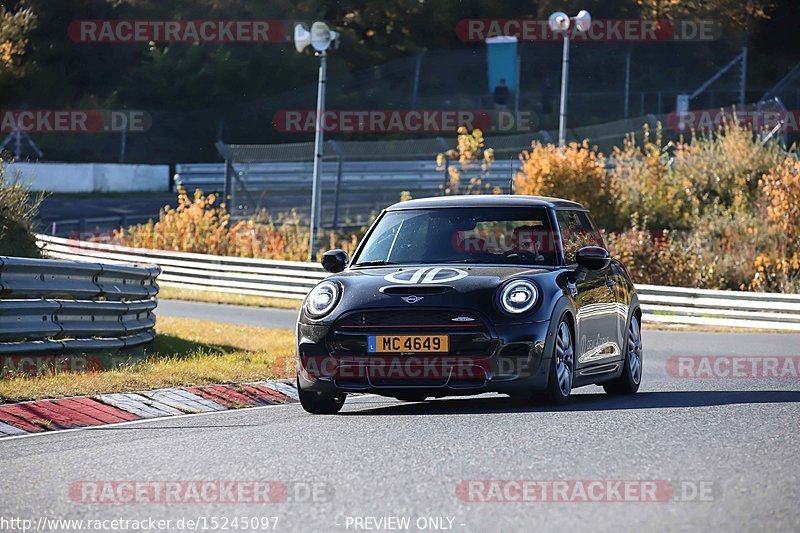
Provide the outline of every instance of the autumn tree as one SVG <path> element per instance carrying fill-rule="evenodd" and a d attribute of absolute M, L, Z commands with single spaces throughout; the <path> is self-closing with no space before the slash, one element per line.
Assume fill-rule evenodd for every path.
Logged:
<path fill-rule="evenodd" d="M 532 143 L 531 149 L 520 153 L 521 168 L 515 179 L 515 193 L 520 194 L 561 197 L 576 201 L 591 209 L 595 219 L 603 225 L 613 224 L 613 212 L 611 183 L 605 171 L 605 159 L 595 146 L 590 146 L 587 140 L 580 143 L 574 142 L 561 147 L 536 141 Z"/>
<path fill-rule="evenodd" d="M 794 280 L 800 278 L 800 214 L 800 160 L 793 156 L 789 156 L 779 165 L 773 168 L 763 176 L 760 182 L 762 195 L 761 204 L 766 216 L 766 221 L 770 225 L 778 244 L 778 252 L 777 257 L 761 254 L 754 260 L 757 273 L 753 283 L 755 288 L 787 291 Z"/>
<path fill-rule="evenodd" d="M 0 65 L 2 65 L 2 74 L 9 74 L 17 76 L 23 73 L 24 69 L 23 59 L 29 43 L 29 34 L 37 25 L 37 15 L 29 8 L 22 8 L 12 12 L 0 4 Z"/>

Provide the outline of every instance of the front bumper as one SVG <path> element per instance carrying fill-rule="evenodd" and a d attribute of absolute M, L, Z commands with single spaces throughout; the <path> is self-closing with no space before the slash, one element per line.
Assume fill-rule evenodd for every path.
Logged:
<path fill-rule="evenodd" d="M 355 332 L 333 325 L 298 323 L 297 364 L 299 386 L 304 390 L 329 394 L 348 392 L 373 393 L 388 396 L 416 394 L 430 397 L 479 394 L 486 392 L 512 393 L 544 390 L 547 384 L 552 337 L 549 321 L 495 324 L 485 321 L 471 331 L 449 329 L 446 324 L 439 330 L 436 325 L 422 324 L 406 330 L 386 329 L 381 325 L 361 326 Z M 449 354 L 371 354 L 366 352 L 367 336 L 389 334 L 449 334 L 451 348 Z"/>

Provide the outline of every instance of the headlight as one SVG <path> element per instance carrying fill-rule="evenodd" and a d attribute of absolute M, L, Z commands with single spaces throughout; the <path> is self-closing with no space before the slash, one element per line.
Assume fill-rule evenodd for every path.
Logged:
<path fill-rule="evenodd" d="M 536 303 L 538 295 L 535 285 L 531 282 L 524 280 L 518 280 L 508 283 L 502 290 L 500 296 L 500 305 L 503 310 L 512 314 L 518 314 L 523 313 L 531 309 Z"/>
<path fill-rule="evenodd" d="M 328 313 L 334 308 L 337 303 L 341 293 L 341 289 L 337 283 L 330 281 L 323 281 L 311 290 L 306 299 L 305 305 L 305 309 L 308 314 L 315 318 L 320 318 Z"/>

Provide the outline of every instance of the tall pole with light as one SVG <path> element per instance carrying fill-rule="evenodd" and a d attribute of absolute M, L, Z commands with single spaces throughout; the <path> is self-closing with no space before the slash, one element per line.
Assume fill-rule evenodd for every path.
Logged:
<path fill-rule="evenodd" d="M 562 70 L 559 121 L 559 146 L 563 147 L 566 143 L 567 94 L 569 63 L 569 43 L 570 45 L 569 30 L 573 19 L 575 24 L 575 30 L 579 32 L 585 32 L 591 27 L 591 15 L 585 10 L 581 10 L 576 17 L 572 19 L 563 12 L 555 12 L 549 18 L 548 25 L 551 30 L 556 33 L 563 33 Z"/>
<path fill-rule="evenodd" d="M 294 29 L 294 40 L 297 51 L 302 53 L 310 44 L 315 51 L 315 55 L 320 57 L 320 61 L 315 122 L 315 136 L 312 178 L 312 196 L 310 217 L 309 260 L 314 261 L 316 250 L 316 239 L 321 216 L 321 183 L 324 131 L 325 94 L 327 49 L 338 39 L 339 34 L 331 29 L 326 23 L 318 21 L 313 23 L 310 30 L 303 24 L 297 24 Z"/>

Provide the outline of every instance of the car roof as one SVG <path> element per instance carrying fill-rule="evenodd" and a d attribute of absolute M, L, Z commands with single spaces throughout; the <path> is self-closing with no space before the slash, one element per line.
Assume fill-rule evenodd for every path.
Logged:
<path fill-rule="evenodd" d="M 461 195 L 430 197 L 410 200 L 393 204 L 386 209 L 391 211 L 411 209 L 432 208 L 477 207 L 539 207 L 585 209 L 580 204 L 564 199 L 538 196 L 486 194 L 482 195 Z"/>

